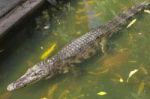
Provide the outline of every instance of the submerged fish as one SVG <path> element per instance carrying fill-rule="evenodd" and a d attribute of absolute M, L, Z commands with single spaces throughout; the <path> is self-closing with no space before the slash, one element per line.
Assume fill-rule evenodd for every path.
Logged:
<path fill-rule="evenodd" d="M 130 19 L 139 12 L 140 12 L 148 8 L 150 4 L 150 3 L 145 3 L 145 2 L 131 8 L 128 10 L 117 16 L 113 19 L 107 23 L 103 25 L 98 28 L 92 30 L 80 37 L 74 40 L 68 44 L 63 48 L 57 54 L 50 58 L 40 62 L 41 63 L 36 64 L 32 67 L 28 69 L 26 73 L 17 80 L 9 85 L 8 85 L 7 89 L 8 91 L 12 91 L 20 88 L 30 84 L 31 83 L 36 82 L 40 80 L 48 77 L 49 78 L 57 74 L 60 74 L 65 73 L 66 69 L 68 69 L 76 64 L 80 63 L 84 60 L 96 54 L 100 49 L 101 47 L 103 50 L 103 47 L 101 43 L 102 42 L 104 38 L 108 38 L 112 36 L 113 33 L 118 31 L 119 29 L 120 31 L 120 27 L 127 24 Z"/>

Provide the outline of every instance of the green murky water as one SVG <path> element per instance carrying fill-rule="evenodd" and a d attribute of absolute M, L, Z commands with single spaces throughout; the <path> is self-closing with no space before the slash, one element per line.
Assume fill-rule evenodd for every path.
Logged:
<path fill-rule="evenodd" d="M 57 45 L 51 56 L 61 49 L 65 44 L 85 33 L 89 30 L 107 22 L 109 20 L 124 10 L 133 5 L 141 2 L 145 0 L 79 0 L 73 1 L 72 2 L 64 5 L 64 7 L 60 8 L 60 11 L 55 11 L 55 9 L 47 9 L 43 11 L 39 16 L 34 18 L 33 21 L 29 22 L 22 30 L 25 34 L 22 35 L 23 39 L 18 37 L 19 45 L 13 50 L 11 54 L 7 55 L 7 59 L 3 60 L 0 64 L 1 68 L 0 77 L 0 99 L 149 99 L 150 97 L 150 52 L 149 54 L 150 48 L 149 44 L 150 40 L 150 14 L 144 13 L 138 16 L 136 23 L 128 29 L 125 28 L 117 34 L 115 35 L 108 41 L 109 49 L 105 55 L 101 56 L 97 56 L 90 59 L 79 65 L 82 72 L 75 76 L 73 73 L 71 73 L 64 75 L 58 75 L 51 79 L 41 81 L 35 84 L 18 90 L 13 92 L 7 92 L 6 88 L 9 83 L 15 80 L 23 74 L 27 69 L 35 64 L 41 60 L 40 57 L 52 44 L 56 43 Z M 98 95 L 99 92 L 105 92 L 107 95 Z M 134 74 L 128 79 L 130 73 Z"/>

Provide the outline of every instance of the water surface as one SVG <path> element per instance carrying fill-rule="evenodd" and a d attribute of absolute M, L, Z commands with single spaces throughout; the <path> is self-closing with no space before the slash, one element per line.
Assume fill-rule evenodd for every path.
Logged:
<path fill-rule="evenodd" d="M 33 85 L 17 90 L 13 92 L 7 92 L 6 89 L 7 85 L 21 76 L 27 69 L 42 60 L 40 58 L 42 54 L 54 44 L 56 44 L 55 50 L 50 54 L 50 57 L 58 51 L 67 43 L 85 33 L 91 29 L 99 26 L 105 23 L 124 10 L 131 6 L 139 3 L 145 0 L 84 0 L 79 0 L 73 1 L 73 0 L 62 7 L 59 7 L 59 11 L 51 8 L 45 9 L 41 12 L 41 14 L 33 18 L 31 22 L 24 26 L 22 30 L 25 34 L 21 36 L 23 38 L 18 39 L 18 43 L 21 39 L 22 42 L 8 55 L 7 54 L 7 59 L 3 60 L 0 64 L 1 69 L 0 76 L 0 99 L 100 99 L 149 99 L 150 97 L 150 56 L 150 48 L 149 44 L 150 36 L 150 22 L 150 14 L 144 13 L 138 16 L 135 24 L 129 28 L 124 27 L 121 31 L 113 36 L 108 42 L 108 49 L 104 55 L 98 55 L 88 60 L 77 66 L 79 70 L 74 71 L 69 73 L 65 75 L 60 75 L 56 76 L 51 79 L 41 81 Z M 127 80 L 130 74 L 133 70 L 138 70 Z M 104 95 L 98 95 L 99 92 L 107 93 Z"/>

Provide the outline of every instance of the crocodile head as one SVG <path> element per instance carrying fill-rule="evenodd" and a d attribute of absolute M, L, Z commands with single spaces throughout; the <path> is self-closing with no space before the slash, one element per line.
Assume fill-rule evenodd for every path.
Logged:
<path fill-rule="evenodd" d="M 37 64 L 31 68 L 28 69 L 26 73 L 17 80 L 14 82 L 8 85 L 7 89 L 8 91 L 12 91 L 18 89 L 22 87 L 26 87 L 25 86 L 30 84 L 33 83 L 34 83 L 50 75 L 51 77 L 50 71 L 49 73 L 49 69 L 52 69 L 49 67 L 54 67 L 51 65 L 53 65 L 50 61 L 48 64 L 44 62 L 39 62 L 41 63 Z"/>

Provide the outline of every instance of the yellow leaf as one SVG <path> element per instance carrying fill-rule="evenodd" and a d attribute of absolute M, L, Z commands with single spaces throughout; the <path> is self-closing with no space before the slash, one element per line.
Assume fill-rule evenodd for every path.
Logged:
<path fill-rule="evenodd" d="M 144 10 L 144 12 L 150 14 L 150 10 Z"/>
<path fill-rule="evenodd" d="M 128 74 L 127 83 L 131 77 L 137 72 L 138 72 L 138 69 L 133 69 L 135 70 L 130 71 L 129 76 Z"/>
<path fill-rule="evenodd" d="M 146 84 L 142 81 L 139 86 L 138 89 L 138 90 L 137 94 L 140 95 L 144 92 L 145 85 Z"/>
<path fill-rule="evenodd" d="M 107 92 L 103 91 L 98 92 L 100 93 L 96 93 L 101 96 L 107 95 Z"/>
<path fill-rule="evenodd" d="M 56 46 L 56 43 L 54 43 L 51 47 L 46 50 L 41 56 L 40 59 L 43 60 L 47 59 L 49 55 L 53 52 Z"/>
<path fill-rule="evenodd" d="M 128 24 L 127 28 L 131 27 L 137 20 L 138 19 L 134 19 Z"/>

